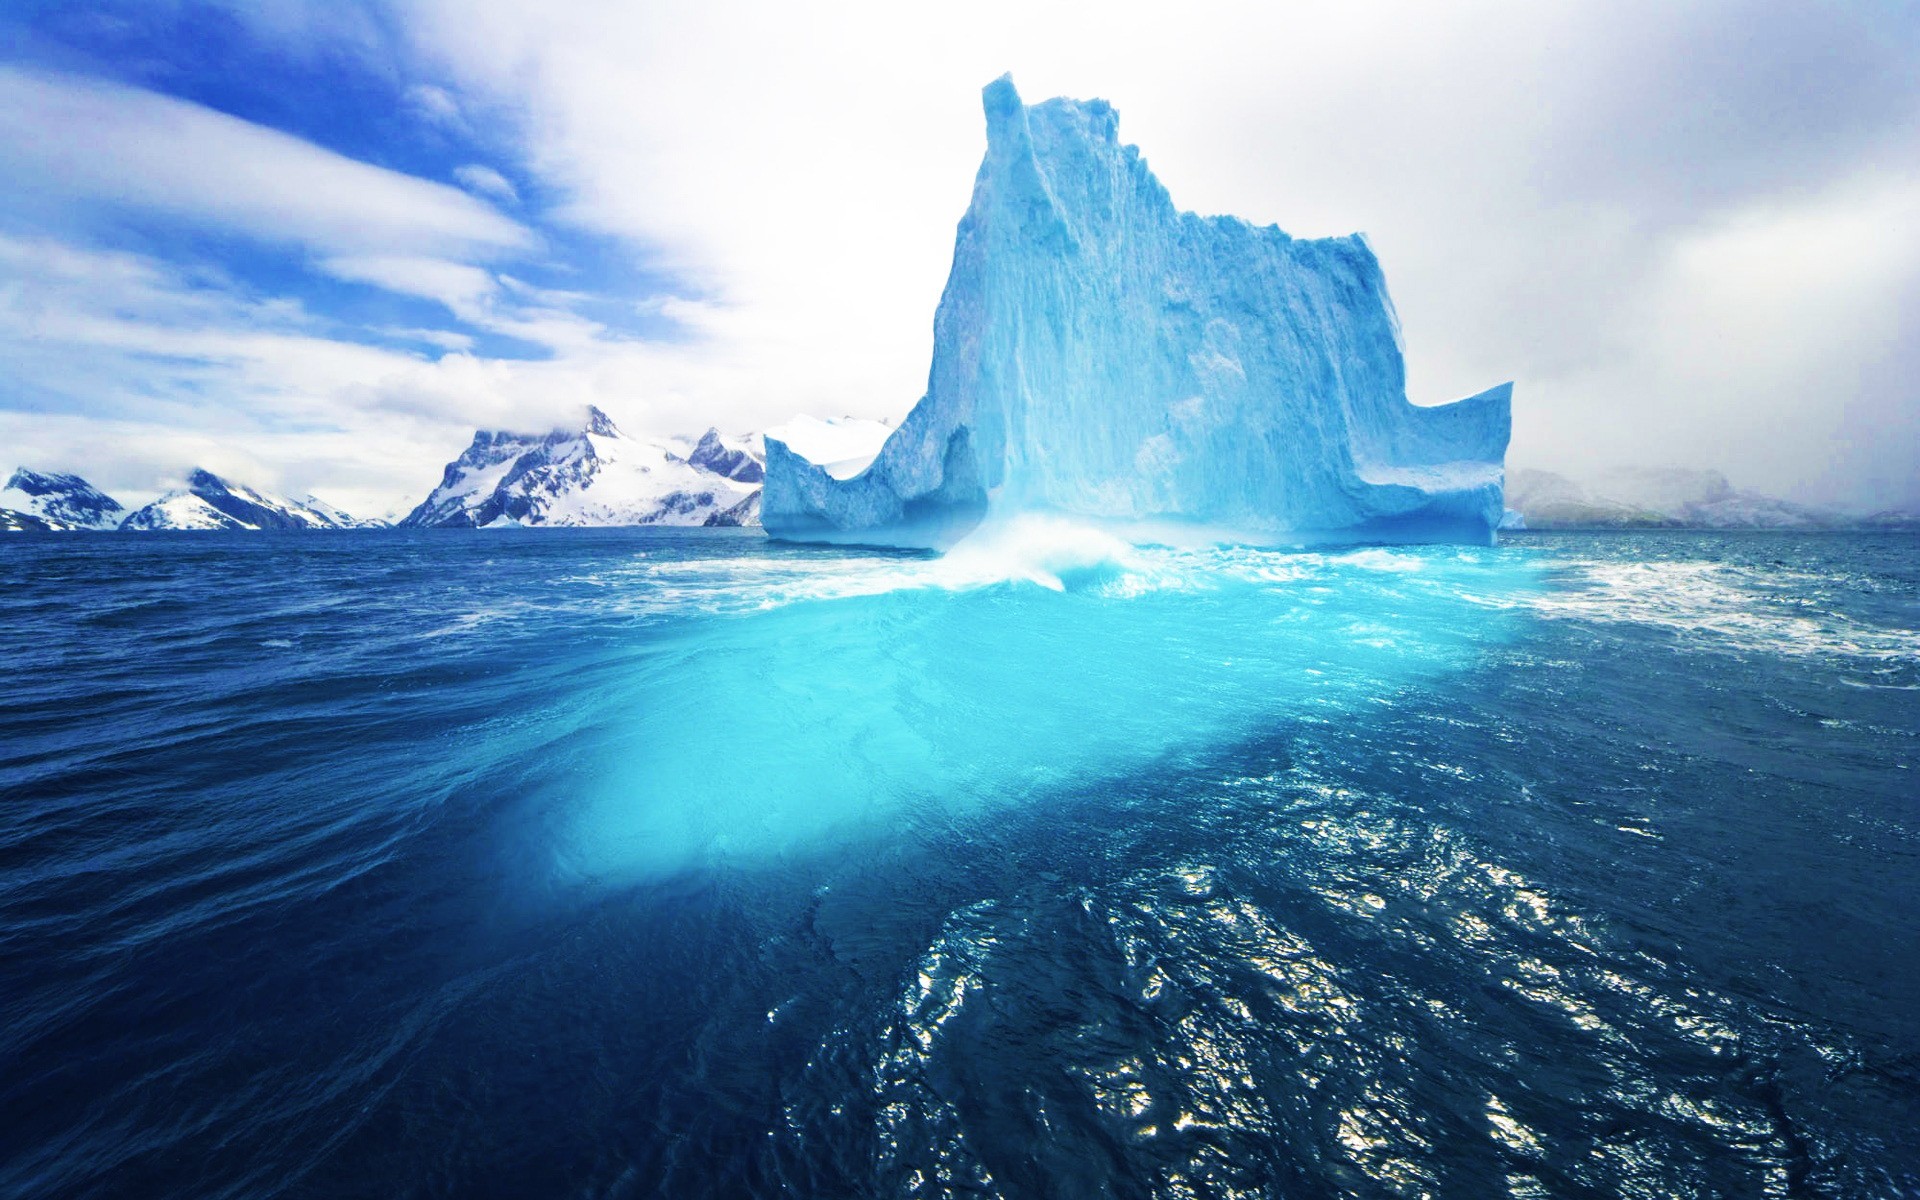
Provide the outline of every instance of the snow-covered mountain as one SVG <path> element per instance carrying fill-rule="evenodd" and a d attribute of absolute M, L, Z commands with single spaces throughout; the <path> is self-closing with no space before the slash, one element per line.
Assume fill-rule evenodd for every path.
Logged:
<path fill-rule="evenodd" d="M 8 514 L 0 519 L 0 528 L 60 531 L 77 529 L 104 530 L 117 528 L 126 513 L 121 504 L 77 475 L 38 472 L 22 467 L 16 469 L 0 493 L 0 509 Z"/>
<path fill-rule="evenodd" d="M 1518 468 L 1507 475 L 1506 505 L 1521 514 L 1527 528 L 1629 528 L 1814 529 L 1860 525 L 1860 519 L 1735 488 L 1720 471 L 1676 467 L 1634 467 L 1609 470 L 1584 483 L 1553 472 Z"/>
<path fill-rule="evenodd" d="M 681 439 L 651 439 L 626 435 L 600 409 L 590 407 L 584 428 L 536 434 L 481 430 L 467 449 L 445 467 L 440 485 L 399 524 L 414 527 L 448 527 L 668 525 L 687 526 L 757 524 L 759 491 L 764 462 L 757 437 L 728 437 L 713 429 L 691 444 Z"/>
<path fill-rule="evenodd" d="M 23 511 L 0 508 L 0 533 L 36 533 L 73 531 L 77 527 L 56 521 L 52 521 Z"/>
<path fill-rule="evenodd" d="M 297 501 L 233 483 L 202 469 L 195 469 L 189 477 L 187 490 L 171 492 L 128 515 L 119 527 L 126 530 L 332 530 L 378 526 L 380 522 L 358 520 L 314 497 Z"/>
<path fill-rule="evenodd" d="M 686 460 L 693 465 L 743 483 L 760 483 L 764 478 L 764 454 L 760 436 L 725 436 L 716 429 L 709 429 L 695 445 Z"/>

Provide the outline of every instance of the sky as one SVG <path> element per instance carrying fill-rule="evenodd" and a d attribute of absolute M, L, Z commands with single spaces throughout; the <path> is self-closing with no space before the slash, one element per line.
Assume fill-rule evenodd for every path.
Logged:
<path fill-rule="evenodd" d="M 573 422 L 590 402 L 636 432 L 752 431 L 802 412 L 899 419 L 925 389 L 933 314 L 985 140 L 979 89 L 1010 70 L 1025 99 L 1103 96 L 1181 208 L 1275 223 L 1299 237 L 1365 232 L 1381 259 L 1404 330 L 1412 400 L 1435 404 L 1515 380 L 1513 465 L 1587 474 L 1621 464 L 1723 469 L 1735 484 L 1805 501 L 1869 509 L 1920 505 L 1920 7 L 1896 2 L 1156 3 L 540 3 L 517 0 L 256 0 L 245 4 L 10 0 L 0 11 L 0 439 L 20 465 L 79 473 L 125 500 L 147 500 L 200 465 L 243 482 L 380 516 L 416 503 L 479 427 L 539 430 Z"/>

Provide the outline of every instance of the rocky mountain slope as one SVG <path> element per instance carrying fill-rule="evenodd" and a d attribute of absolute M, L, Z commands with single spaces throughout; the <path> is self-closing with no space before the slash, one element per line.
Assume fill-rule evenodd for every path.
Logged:
<path fill-rule="evenodd" d="M 57 531 L 80 529 L 101 530 L 117 528 L 127 513 L 121 504 L 76 474 L 42 473 L 20 466 L 9 478 L 5 488 L 0 490 L 0 528 Z"/>
<path fill-rule="evenodd" d="M 189 475 L 187 490 L 171 492 L 128 515 L 119 527 L 130 531 L 189 530 L 332 530 L 377 526 L 382 523 L 361 521 L 313 497 L 298 501 L 230 482 L 201 468 Z"/>
<path fill-rule="evenodd" d="M 520 525 L 600 526 L 615 525 L 732 525 L 757 523 L 759 490 L 764 462 L 756 438 L 728 437 L 712 429 L 695 442 L 628 436 L 597 408 L 590 408 L 583 428 L 539 434 L 478 430 L 467 450 L 445 467 L 439 486 L 399 524 L 404 526 L 493 528 Z"/>

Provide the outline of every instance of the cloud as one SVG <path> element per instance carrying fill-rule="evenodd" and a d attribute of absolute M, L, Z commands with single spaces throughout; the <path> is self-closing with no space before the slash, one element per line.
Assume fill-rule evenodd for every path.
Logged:
<path fill-rule="evenodd" d="M 435 300 L 468 325 L 553 351 L 579 353 L 593 349 L 607 337 L 606 326 L 574 313 L 572 305 L 591 298 L 527 285 L 507 275 L 496 276 L 480 268 L 449 261 L 416 256 L 390 255 L 337 257 L 321 261 L 320 268 L 336 278 L 375 285 L 389 291 Z"/>
<path fill-rule="evenodd" d="M 1201 2 L 1170 23 L 1157 5 L 1111 4 L 1090 21 L 1081 5 L 989 1 L 933 11 L 868 2 L 817 8 L 726 0 L 693 8 L 570 6 L 533 12 L 508 1 L 420 0 L 405 7 L 402 34 L 433 71 L 526 115 L 525 165 L 563 198 L 563 219 L 623 239 L 693 281 L 682 301 L 698 308 L 684 376 L 721 420 L 758 424 L 798 409 L 899 415 L 924 386 L 932 314 L 982 143 L 977 88 L 1009 68 L 1030 101 L 1056 94 L 1109 97 L 1180 206 L 1274 222 L 1301 236 L 1366 230 L 1381 254 L 1406 330 L 1414 398 L 1434 403 L 1517 377 L 1516 459 L 1571 468 L 1695 455 L 1749 483 L 1851 495 L 1829 438 L 1841 397 L 1805 388 L 1877 353 L 1848 335 L 1853 309 L 1806 307 L 1764 238 L 1720 242 L 1707 272 L 1680 269 L 1705 236 L 1772 204 L 1854 204 L 1847 180 L 1920 158 L 1920 26 L 1891 9 L 1724 2 L 1696 6 L 1370 3 L 1327 9 Z M 1793 378 L 1751 371 L 1763 336 L 1793 343 Z M 1914 278 L 1904 261 L 1875 273 L 1881 295 Z M 1738 321 L 1725 304 L 1728 285 L 1745 296 Z"/>
<path fill-rule="evenodd" d="M 1683 459 L 1725 469 L 1741 484 L 1866 504 L 1920 500 L 1920 260 L 1913 252 L 1912 164 L 1920 161 L 1920 24 L 1897 5 L 1797 6 L 1755 2 L 1370 3 L 1312 8 L 1198 0 L 1172 22 L 1161 5 L 988 1 L 930 7 L 859 1 L 821 7 L 748 0 L 674 6 L 406 0 L 336 35 L 382 77 L 433 81 L 406 92 L 416 117 L 462 122 L 534 197 L 516 208 L 505 175 L 475 163 L 452 170 L 462 190 L 385 170 L 153 93 L 0 67 L 0 203 L 125 204 L 304 247 L 322 271 L 441 304 L 474 329 L 536 342 L 551 355 L 538 363 L 307 348 L 283 373 L 247 353 L 176 370 L 207 396 L 302 396 L 313 414 L 458 447 L 461 425 L 529 424 L 588 400 L 641 429 L 751 428 L 803 411 L 898 417 L 924 389 L 934 311 L 984 142 L 978 88 L 1010 68 L 1027 98 L 1106 96 L 1181 207 L 1274 222 L 1302 237 L 1365 230 L 1381 256 L 1405 329 L 1414 399 L 1433 403 L 1516 378 L 1515 462 L 1571 469 Z M 588 271 L 562 289 L 524 286 L 528 262 L 574 234 L 673 283 L 665 294 L 627 292 Z M 329 4 L 281 0 L 267 17 L 235 12 L 307 54 L 336 22 Z M 278 309 L 242 306 L 215 321 L 312 341 L 325 332 Z M 621 307 L 663 331 L 645 342 L 609 331 Z M 293 440 L 274 440 L 261 462 L 294 473 Z"/>
<path fill-rule="evenodd" d="M 436 300 L 455 313 L 470 312 L 482 305 L 496 291 L 493 277 L 485 270 L 461 263 L 412 255 L 361 255 L 329 258 L 321 262 L 320 267 L 329 274 L 345 280 L 372 284 L 394 292 Z"/>
<path fill-rule="evenodd" d="M 1774 486 L 1810 496 L 1902 499 L 1914 486 L 1920 347 L 1913 338 L 1920 316 L 1920 171 L 1903 177 L 1874 174 L 1843 181 L 1813 196 L 1776 197 L 1732 210 L 1674 240 L 1649 278 L 1646 293 L 1627 312 L 1637 352 L 1631 362 L 1635 425 L 1602 418 L 1565 432 L 1617 459 L 1630 457 L 1651 440 L 1669 457 L 1695 461 L 1732 460 Z M 1594 395 L 1582 410 L 1604 415 L 1611 397 Z"/>
<path fill-rule="evenodd" d="M 158 93 L 87 78 L 0 66 L 0 198 L 13 210 L 42 216 L 75 205 L 156 212 L 209 229 L 330 254 L 366 254 L 393 250 L 486 255 L 534 248 L 539 240 L 532 231 L 458 189 L 350 159 L 301 139 Z"/>
<path fill-rule="evenodd" d="M 574 421 L 585 403 L 598 403 L 620 419 L 664 419 L 673 428 L 691 427 L 707 415 L 706 368 L 680 344 L 617 340 L 561 307 L 570 297 L 508 278 L 477 299 L 486 274 L 433 259 L 380 258 L 329 261 L 342 276 L 364 275 L 393 290 L 440 294 L 485 327 L 565 350 L 541 361 L 488 359 L 469 352 L 470 339 L 443 330 L 351 329 L 296 302 L 258 296 L 209 268 L 41 237 L 0 236 L 0 438 L 20 465 L 78 472 L 124 500 L 145 501 L 198 465 L 295 496 L 312 490 L 353 512 L 381 514 L 421 497 L 477 427 L 543 429 Z M 361 332 L 378 335 L 386 345 L 353 340 Z"/>
<path fill-rule="evenodd" d="M 424 493 L 443 462 L 467 442 L 475 425 L 539 427 L 571 417 L 592 385 L 588 368 L 573 364 L 488 361 L 460 352 L 433 355 L 345 339 L 331 321 L 288 301 L 248 299 L 242 289 L 205 271 L 140 255 L 75 246 L 56 239 L 0 237 L 0 361 L 7 362 L 0 435 L 19 463 L 79 472 L 124 499 L 145 500 L 196 464 L 292 494 L 315 490 L 353 511 L 382 513 L 410 493 Z M 365 264 L 372 270 L 412 271 L 414 264 Z M 448 340 L 441 331 L 420 331 L 418 341 Z"/>
<path fill-rule="evenodd" d="M 496 170 L 480 164 L 468 164 L 456 168 L 453 173 L 457 181 L 471 192 L 512 205 L 519 204 L 519 195 L 512 183 Z"/>
<path fill-rule="evenodd" d="M 461 126 L 464 122 L 459 104 L 446 89 L 430 84 L 416 84 L 406 88 L 403 99 L 422 118 L 432 123 L 448 126 Z"/>

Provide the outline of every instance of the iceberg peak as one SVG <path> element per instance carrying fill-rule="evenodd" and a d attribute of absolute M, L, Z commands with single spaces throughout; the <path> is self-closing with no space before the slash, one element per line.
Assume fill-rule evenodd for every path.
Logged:
<path fill-rule="evenodd" d="M 1249 540 L 1489 541 L 1501 517 L 1502 469 L 1510 422 L 1510 384 L 1437 408 L 1409 404 L 1397 323 L 1378 262 L 1363 236 L 1296 240 L 1276 227 L 1180 212 L 1135 148 L 1119 143 L 1117 113 L 1103 100 L 1024 103 L 1008 75 L 982 90 L 988 143 L 934 322 L 935 346 L 926 393 L 871 461 L 853 473 L 827 465 L 777 438 L 768 439 L 763 521 L 770 535 L 790 540 L 947 547 L 991 513 L 1044 512 L 1138 526 L 1180 524 Z"/>

